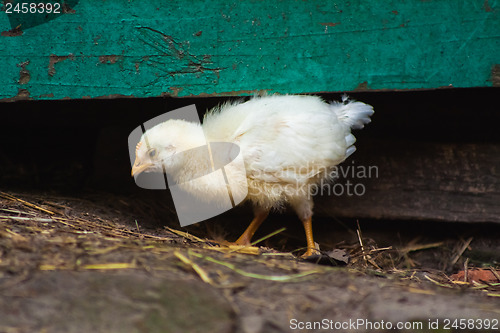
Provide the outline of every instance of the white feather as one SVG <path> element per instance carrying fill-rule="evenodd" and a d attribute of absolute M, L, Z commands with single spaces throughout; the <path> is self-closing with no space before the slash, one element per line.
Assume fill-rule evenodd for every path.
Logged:
<path fill-rule="evenodd" d="M 312 201 L 310 197 L 311 185 L 330 180 L 330 170 L 343 161 L 355 151 L 355 138 L 351 133 L 351 128 L 361 128 L 370 121 L 369 116 L 373 114 L 373 107 L 360 102 L 351 102 L 346 97 L 342 103 L 334 102 L 330 104 L 315 96 L 289 95 L 273 95 L 271 96 L 255 97 L 245 102 L 240 101 L 223 104 L 207 113 L 201 127 L 207 142 L 232 142 L 238 145 L 243 156 L 248 187 L 247 199 L 263 209 L 278 208 L 287 203 L 291 204 L 300 216 L 305 216 L 312 211 Z M 170 144 L 181 151 L 192 147 L 191 143 L 201 139 L 197 128 L 193 127 L 193 134 L 188 130 L 179 132 L 177 123 L 172 123 L 176 128 L 164 125 L 161 131 L 150 130 L 148 136 L 158 136 L 150 139 L 150 144 L 158 142 L 159 148 Z M 207 180 L 200 189 L 191 187 L 185 189 L 209 200 L 218 201 L 218 196 L 226 194 L 225 190 Z M 194 174 L 193 170 L 205 164 L 196 161 L 196 156 L 184 161 L 184 167 L 175 170 L 173 177 L 182 183 Z M 241 177 L 241 170 L 226 168 L 228 179 Z M 246 186 L 243 181 L 240 186 Z"/>
<path fill-rule="evenodd" d="M 340 121 L 344 123 L 348 126 L 353 129 L 361 129 L 367 124 L 371 122 L 370 116 L 372 116 L 374 112 L 373 107 L 367 104 L 361 102 L 351 101 L 345 94 L 342 98 L 342 103 L 336 102 L 335 101 L 331 103 L 331 107 L 337 115 Z"/>

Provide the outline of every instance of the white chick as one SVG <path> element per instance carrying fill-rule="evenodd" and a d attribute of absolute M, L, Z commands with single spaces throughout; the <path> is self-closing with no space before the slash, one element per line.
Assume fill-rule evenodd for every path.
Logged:
<path fill-rule="evenodd" d="M 360 129 L 370 122 L 370 117 L 374 112 L 372 106 L 359 102 L 350 101 L 345 95 L 342 102 L 327 103 L 318 96 L 298 95 L 273 95 L 261 97 L 255 97 L 246 102 L 229 102 L 213 109 L 206 114 L 202 125 L 181 120 L 169 120 L 150 129 L 142 137 L 137 146 L 135 162 L 132 169 L 132 176 L 144 172 L 163 172 L 163 167 L 171 178 L 179 184 L 186 184 L 184 189 L 197 197 L 217 203 L 221 197 L 227 198 L 227 188 L 216 182 L 196 182 L 196 187 L 189 181 L 208 168 L 206 159 L 196 155 L 196 149 L 189 153 L 177 154 L 193 148 L 202 146 L 209 142 L 230 142 L 238 145 L 244 160 L 245 170 L 226 168 L 227 178 L 232 179 L 241 179 L 241 173 L 245 172 L 246 181 L 231 185 L 233 191 L 248 192 L 246 199 L 252 203 L 254 208 L 254 219 L 235 244 L 249 245 L 253 235 L 272 209 L 288 204 L 294 209 L 305 228 L 307 243 L 307 250 L 304 256 L 310 256 L 316 252 L 312 229 L 313 201 L 310 193 L 316 184 L 333 180 L 331 170 L 355 151 L 355 138 L 351 133 L 351 129 Z"/>

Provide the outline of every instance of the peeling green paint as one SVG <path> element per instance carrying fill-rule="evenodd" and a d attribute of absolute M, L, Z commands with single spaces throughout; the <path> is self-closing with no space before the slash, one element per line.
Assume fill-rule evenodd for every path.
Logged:
<path fill-rule="evenodd" d="M 500 64 L 495 64 L 492 69 L 491 72 L 491 81 L 493 86 L 496 87 L 500 87 Z"/>
<path fill-rule="evenodd" d="M 419 2 L 383 1 L 283 1 L 277 2 L 216 0 L 209 3 L 202 1 L 106 1 L 74 0 L 65 7 L 65 13 L 52 16 L 47 20 L 0 14 L 0 100 L 31 99 L 93 98 L 103 96 L 126 96 L 145 97 L 166 95 L 179 96 L 213 96 L 244 95 L 263 90 L 282 93 L 306 93 L 336 91 L 399 89 L 429 89 L 443 87 L 479 87 L 498 86 L 498 65 L 500 61 L 500 11 L 498 1 L 490 0 L 485 2 L 441 0 Z"/>
<path fill-rule="evenodd" d="M 28 69 L 27 68 L 28 64 L 29 66 L 29 61 L 25 61 L 25 62 L 18 64 L 17 66 L 21 68 L 19 74 L 19 79 L 18 81 L 19 85 L 24 85 L 28 83 L 29 83 L 31 77 Z"/>

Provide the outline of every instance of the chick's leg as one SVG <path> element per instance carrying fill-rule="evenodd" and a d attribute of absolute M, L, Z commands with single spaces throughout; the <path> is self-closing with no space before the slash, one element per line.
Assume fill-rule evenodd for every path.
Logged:
<path fill-rule="evenodd" d="M 305 231 L 307 243 L 307 251 L 301 256 L 306 257 L 308 257 L 312 255 L 317 254 L 317 249 L 316 251 L 315 243 L 313 238 L 312 223 L 312 216 L 302 220 Z"/>
<path fill-rule="evenodd" d="M 313 208 L 314 204 L 311 198 L 298 197 L 293 199 L 289 201 L 303 224 L 305 231 L 307 243 L 307 251 L 301 257 L 307 257 L 319 253 L 316 249 L 315 243 L 313 238 L 312 223 Z"/>
<path fill-rule="evenodd" d="M 257 209 L 254 212 L 254 218 L 250 224 L 241 236 L 236 240 L 235 244 L 240 245 L 250 245 L 251 243 L 251 239 L 264 220 L 266 219 L 269 213 L 269 210 L 265 210 Z"/>

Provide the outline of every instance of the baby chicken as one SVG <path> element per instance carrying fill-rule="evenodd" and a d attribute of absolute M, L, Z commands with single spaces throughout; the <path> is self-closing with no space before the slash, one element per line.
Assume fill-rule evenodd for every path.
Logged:
<path fill-rule="evenodd" d="M 243 193 L 254 207 L 254 219 L 235 244 L 249 245 L 252 237 L 272 208 L 280 208 L 287 204 L 293 208 L 302 222 L 306 233 L 307 249 L 304 256 L 312 256 L 316 252 L 312 229 L 313 201 L 310 193 L 318 183 L 332 180 L 332 170 L 355 151 L 355 138 L 351 133 L 351 129 L 360 129 L 370 122 L 370 117 L 374 112 L 370 105 L 349 100 L 345 95 L 342 101 L 327 103 L 318 96 L 300 95 L 273 95 L 253 98 L 245 102 L 229 102 L 213 109 L 206 114 L 202 125 L 182 120 L 168 120 L 146 131 L 137 146 L 135 162 L 132 169 L 132 176 L 144 172 L 165 172 L 178 184 L 184 185 L 183 189 L 195 196 L 216 204 L 223 196 L 227 198 L 227 187 L 219 182 L 205 181 L 193 183 L 189 181 L 207 169 L 207 163 L 195 148 L 211 142 L 229 142 L 238 146 L 244 161 L 245 169 L 226 167 L 227 179 L 242 179 L 247 181 L 235 182 L 230 186 L 234 196 Z"/>

